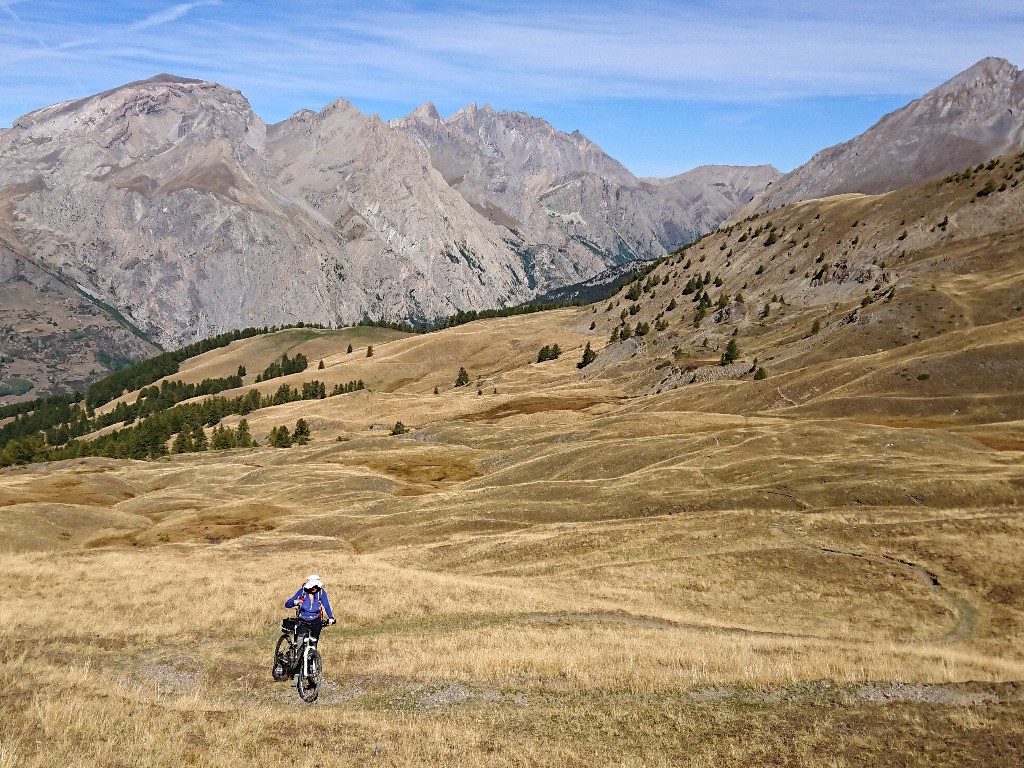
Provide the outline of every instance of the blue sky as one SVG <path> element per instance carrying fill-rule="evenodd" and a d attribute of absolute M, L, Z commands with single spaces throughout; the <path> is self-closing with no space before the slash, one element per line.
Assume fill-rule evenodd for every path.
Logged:
<path fill-rule="evenodd" d="M 1018 0 L 850 0 L 846 2 L 799 0 L 619 0 L 615 2 L 508 0 L 499 3 L 335 0 L 197 0 L 176 3 L 157 0 L 0 0 L 0 127 L 30 110 L 164 72 L 216 81 L 244 92 L 261 118 L 273 123 L 302 108 L 318 109 L 340 96 L 387 119 L 403 115 L 429 99 L 446 115 L 472 101 L 539 115 L 564 131 L 580 130 L 639 175 L 668 176 L 704 163 L 751 164 L 769 162 L 786 171 L 807 160 L 817 150 L 846 139 L 985 56 L 1000 56 L 1024 65 L 1024 4 Z"/>

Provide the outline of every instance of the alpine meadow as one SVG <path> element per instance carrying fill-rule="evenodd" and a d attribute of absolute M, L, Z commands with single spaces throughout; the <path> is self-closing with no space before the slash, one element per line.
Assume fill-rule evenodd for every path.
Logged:
<path fill-rule="evenodd" d="M 343 101 L 264 126 L 240 93 L 213 83 L 164 75 L 30 113 L 0 135 L 0 553 L 0 768 L 67 766 L 829 766 L 1020 766 L 1024 755 L 1024 73 L 1003 59 L 987 59 L 785 176 L 769 166 L 704 168 L 670 179 L 639 179 L 581 134 L 563 134 L 539 118 L 472 105 L 445 120 L 431 104 L 386 123 Z M 271 676 L 285 602 L 309 573 L 321 575 L 338 621 L 319 635 L 324 675 L 314 704 Z"/>

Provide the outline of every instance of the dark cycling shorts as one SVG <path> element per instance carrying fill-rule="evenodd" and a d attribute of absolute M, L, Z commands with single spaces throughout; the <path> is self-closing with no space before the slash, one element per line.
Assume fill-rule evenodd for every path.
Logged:
<path fill-rule="evenodd" d="M 314 639 L 318 641 L 324 622 L 319 618 L 311 621 L 299 620 L 297 631 L 297 637 L 300 638 L 306 634 L 310 634 Z"/>

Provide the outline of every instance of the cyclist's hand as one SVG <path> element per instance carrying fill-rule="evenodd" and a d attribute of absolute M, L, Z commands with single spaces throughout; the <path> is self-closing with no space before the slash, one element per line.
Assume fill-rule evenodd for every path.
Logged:
<path fill-rule="evenodd" d="M 335 618 L 331 617 L 328 622 L 328 625 L 334 625 L 337 623 L 336 622 Z"/>

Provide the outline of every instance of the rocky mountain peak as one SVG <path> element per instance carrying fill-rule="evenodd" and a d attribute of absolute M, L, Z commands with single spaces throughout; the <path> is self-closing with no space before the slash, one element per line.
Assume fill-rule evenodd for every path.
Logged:
<path fill-rule="evenodd" d="M 737 206 L 727 193 L 698 181 L 668 187 L 641 181 L 579 132 L 564 134 L 539 117 L 472 104 L 444 120 L 430 102 L 387 124 L 340 98 L 317 112 L 302 110 L 268 129 L 239 92 L 217 84 L 164 74 L 29 114 L 0 135 L 0 225 L 0 237 L 20 257 L 112 307 L 157 342 L 171 348 L 231 328 L 292 322 L 349 323 L 364 317 L 387 320 L 430 319 L 461 311 L 521 303 L 549 290 L 585 280 L 617 264 L 658 256 L 713 228 Z"/>
<path fill-rule="evenodd" d="M 428 101 L 415 109 L 408 115 L 406 119 L 419 119 L 431 121 L 437 121 L 442 119 L 436 107 L 433 103 Z"/>
<path fill-rule="evenodd" d="M 85 149 L 85 145 L 95 143 L 108 152 L 116 164 L 160 154 L 184 141 L 191 144 L 233 140 L 251 134 L 249 143 L 260 141 L 265 128 L 241 92 L 214 83 L 162 74 L 152 78 L 127 84 L 90 97 L 67 102 L 32 112 L 13 123 L 8 139 L 37 145 L 52 142 L 69 149 Z"/>
<path fill-rule="evenodd" d="M 995 57 L 985 57 L 970 67 L 936 88 L 930 93 L 935 95 L 953 92 L 966 88 L 991 86 L 997 83 L 1004 82 L 1011 83 L 1019 78 L 1021 74 L 1021 70 L 1011 62 L 1003 58 Z"/>
<path fill-rule="evenodd" d="M 860 136 L 817 153 L 809 162 L 786 175 L 737 215 L 743 216 L 756 210 L 765 210 L 800 200 L 850 193 L 876 194 L 908 186 L 957 171 L 1024 145 L 1024 72 L 1006 60 L 992 57 L 984 59 L 906 106 L 887 115 Z"/>

